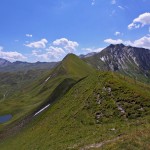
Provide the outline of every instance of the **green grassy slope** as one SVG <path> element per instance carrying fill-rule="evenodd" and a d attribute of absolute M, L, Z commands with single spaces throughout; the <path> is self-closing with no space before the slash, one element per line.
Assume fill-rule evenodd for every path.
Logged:
<path fill-rule="evenodd" d="M 44 70 L 30 70 L 26 72 L 0 72 L 0 102 L 5 100 L 9 97 L 13 95 L 15 92 L 20 91 L 24 88 L 23 87 L 35 81 L 35 79 L 43 75 L 46 71 Z"/>
<path fill-rule="evenodd" d="M 17 90 L 8 98 L 0 102 L 0 115 L 8 114 L 12 114 L 13 115 L 13 119 L 9 122 L 5 124 L 0 125 L 0 129 L 1 128 L 8 124 L 17 120 L 21 117 L 22 118 L 27 115 L 30 114 L 40 107 L 40 106 L 45 104 L 49 102 L 52 102 L 56 100 L 60 97 L 74 84 L 84 77 L 95 72 L 95 70 L 89 66 L 84 62 L 81 60 L 76 56 L 72 54 L 68 54 L 64 59 L 58 66 L 48 72 L 46 72 L 40 77 L 30 83 L 29 82 L 25 82 L 24 87 L 20 89 L 22 90 L 17 91 Z"/>
<path fill-rule="evenodd" d="M 66 56 L 58 67 L 55 68 L 53 72 L 55 72 L 55 74 L 64 75 L 66 75 L 77 78 L 85 77 L 85 76 L 94 72 L 95 72 L 95 68 L 94 70 L 90 65 L 87 64 L 76 56 L 77 55 L 71 54 L 70 54 Z"/>
<path fill-rule="evenodd" d="M 83 79 L 74 85 L 65 95 L 61 97 L 59 101 L 51 106 L 49 109 L 38 116 L 19 133 L 7 139 L 0 142 L 0 149 L 5 150 L 12 149 L 10 150 L 28 149 L 33 150 L 37 149 L 42 150 L 50 149 L 51 150 L 78 149 L 86 147 L 91 144 L 98 143 L 119 137 L 128 140 L 128 136 L 130 137 L 129 142 L 131 147 L 125 147 L 128 145 L 122 145 L 121 141 L 115 141 L 109 145 L 109 144 L 103 146 L 114 148 L 119 149 L 126 148 L 130 149 L 132 147 L 137 150 L 139 145 L 142 150 L 142 144 L 136 144 L 136 142 L 130 142 L 133 137 L 137 137 L 139 133 L 143 133 L 141 137 L 137 139 L 144 144 L 145 142 L 145 149 L 149 148 L 147 144 L 149 136 L 148 132 L 150 125 L 150 91 L 149 93 L 150 87 L 139 82 L 135 82 L 128 78 L 124 78 L 123 76 L 111 73 L 107 73 L 94 73 Z M 144 137 L 144 130 L 148 135 Z M 120 148 L 118 144 L 115 147 L 115 143 L 120 143 Z"/>

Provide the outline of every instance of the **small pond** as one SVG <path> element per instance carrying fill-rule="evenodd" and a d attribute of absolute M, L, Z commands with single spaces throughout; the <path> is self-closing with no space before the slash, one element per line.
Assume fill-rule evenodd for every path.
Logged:
<path fill-rule="evenodd" d="M 5 123 L 11 119 L 13 117 L 11 116 L 13 115 L 10 114 L 6 115 L 0 116 L 0 123 Z"/>

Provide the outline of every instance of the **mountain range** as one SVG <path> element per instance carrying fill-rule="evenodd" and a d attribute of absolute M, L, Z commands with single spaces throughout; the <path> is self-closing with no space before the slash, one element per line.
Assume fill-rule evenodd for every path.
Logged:
<path fill-rule="evenodd" d="M 48 70 L 52 68 L 57 65 L 58 62 L 38 62 L 34 63 L 24 62 L 18 61 L 14 62 L 10 62 L 10 61 L 0 58 L 0 72 L 11 72 L 24 71 L 35 70 L 39 69 L 44 70 Z"/>
<path fill-rule="evenodd" d="M 5 67 L 11 64 L 12 63 L 4 59 L 0 58 L 0 67 Z"/>
<path fill-rule="evenodd" d="M 93 55 L 89 57 L 84 58 L 85 61 L 90 64 L 94 67 L 99 70 L 102 70 L 113 71 L 121 73 L 125 75 L 127 75 L 135 79 L 147 82 L 149 82 L 150 74 L 150 50 L 142 48 L 133 47 L 129 46 L 126 46 L 122 44 L 112 45 L 111 43 L 111 45 L 107 47 L 103 50 L 100 52 Z"/>
<path fill-rule="evenodd" d="M 11 114 L 13 118 L 7 122 L 0 125 L 0 149 L 5 150 L 29 149 L 50 150 L 58 150 L 70 149 L 74 150 L 99 149 L 115 149 L 119 150 L 124 149 L 149 149 L 149 142 L 150 136 L 149 132 L 150 124 L 150 85 L 145 82 L 149 80 L 150 61 L 149 50 L 119 44 L 117 45 L 111 45 L 100 52 L 80 57 L 73 54 L 68 54 L 65 58 L 50 69 L 42 70 L 42 74 L 39 73 L 39 68 L 29 70 L 25 73 L 24 71 L 14 71 L 1 72 L 0 83 L 0 115 Z M 9 64 L 1 68 L 4 68 L 13 64 Z"/>
<path fill-rule="evenodd" d="M 96 53 L 97 52 L 93 52 L 85 55 L 80 55 L 79 57 L 89 64 L 93 66 L 95 68 L 99 70 L 106 71 L 113 71 L 121 73 L 142 81 L 149 82 L 150 74 L 150 50 L 142 48 L 127 46 L 120 44 L 115 45 L 111 44 L 100 52 Z M 17 61 L 12 63 L 4 59 L 0 59 L 0 71 L 3 72 L 10 72 L 34 70 L 39 69 L 48 70 L 56 66 L 59 62 L 39 62 L 33 63 L 23 62 Z"/>

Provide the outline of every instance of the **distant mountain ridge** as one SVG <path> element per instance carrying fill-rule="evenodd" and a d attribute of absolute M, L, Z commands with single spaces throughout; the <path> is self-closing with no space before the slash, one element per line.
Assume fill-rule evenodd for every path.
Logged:
<path fill-rule="evenodd" d="M 137 78 L 141 76 L 150 77 L 150 50 L 142 48 L 133 47 L 129 46 L 126 46 L 122 44 L 119 44 L 115 45 L 111 44 L 111 45 L 107 47 L 103 50 L 100 52 L 95 54 L 95 55 L 85 58 L 85 61 L 95 67 L 96 69 L 101 70 L 106 70 L 115 71 Z"/>
<path fill-rule="evenodd" d="M 103 71 L 113 71 L 121 73 L 127 75 L 136 79 L 145 80 L 145 81 L 150 80 L 150 50 L 147 49 L 134 47 L 130 46 L 126 46 L 122 44 L 117 44 L 115 45 L 111 44 L 100 52 L 96 53 L 96 52 L 89 53 L 85 55 L 80 55 L 79 57 L 92 66 L 97 69 Z M 4 59 L 0 59 L 0 72 L 9 72 L 24 71 L 40 69 L 41 70 L 49 70 L 56 66 L 59 62 L 39 62 L 33 63 L 17 61 L 12 63 Z"/>
<path fill-rule="evenodd" d="M 84 54 L 79 55 L 79 56 L 81 59 L 84 58 L 92 56 L 96 54 L 98 52 L 93 52 L 89 53 L 84 55 Z"/>
<path fill-rule="evenodd" d="M 39 69 L 43 70 L 47 69 L 46 70 L 50 69 L 54 67 L 59 63 L 57 62 L 40 62 L 32 63 L 19 61 L 13 62 L 11 62 L 7 60 L 0 58 L 0 72 L 12 72 L 21 71 L 25 71 Z"/>
<path fill-rule="evenodd" d="M 0 58 L 0 67 L 4 67 L 10 65 L 12 63 L 2 58 Z"/>

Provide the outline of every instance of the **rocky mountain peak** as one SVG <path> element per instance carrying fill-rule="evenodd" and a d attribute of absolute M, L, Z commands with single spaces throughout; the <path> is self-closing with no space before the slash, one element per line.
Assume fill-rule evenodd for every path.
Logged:
<path fill-rule="evenodd" d="M 130 75 L 136 77 L 134 76 L 139 76 L 139 74 L 145 75 L 143 76 L 146 77 L 150 76 L 150 50 L 147 49 L 134 47 L 130 46 L 126 46 L 122 44 L 120 44 L 114 45 L 112 44 L 110 45 L 100 52 L 89 58 L 87 59 L 91 61 L 87 63 L 90 63 L 96 67 L 97 69 L 106 68 L 106 70 L 116 71 Z"/>
<path fill-rule="evenodd" d="M 122 44 L 115 44 L 117 45 L 113 44 L 111 44 L 107 47 L 110 48 L 121 48 L 125 47 L 125 45 L 121 43 Z"/>

